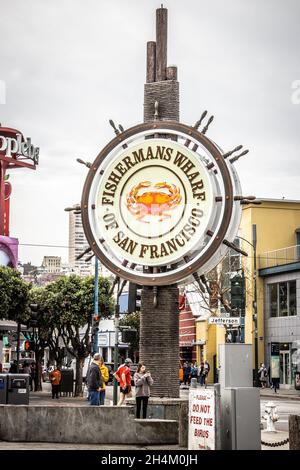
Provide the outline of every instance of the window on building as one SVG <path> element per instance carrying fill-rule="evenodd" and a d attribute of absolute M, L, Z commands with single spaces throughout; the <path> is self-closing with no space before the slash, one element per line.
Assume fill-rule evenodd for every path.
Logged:
<path fill-rule="evenodd" d="M 296 281 L 291 281 L 293 282 L 289 282 L 289 314 L 290 316 L 294 316 L 297 314 L 296 305 Z"/>
<path fill-rule="evenodd" d="M 288 286 L 286 282 L 282 282 L 280 283 L 279 284 L 279 316 L 288 316 L 288 303 L 287 305 L 288 299 Z"/>
<path fill-rule="evenodd" d="M 276 317 L 293 316 L 297 314 L 296 293 L 296 280 L 271 284 L 269 284 L 269 301 L 270 317 Z"/>
<path fill-rule="evenodd" d="M 278 302 L 277 289 L 278 285 L 276 284 L 272 284 L 269 286 L 270 292 L 270 316 L 272 317 L 276 317 L 278 312 Z"/>
<path fill-rule="evenodd" d="M 300 258 L 300 229 L 296 229 L 296 255 L 298 261 Z"/>

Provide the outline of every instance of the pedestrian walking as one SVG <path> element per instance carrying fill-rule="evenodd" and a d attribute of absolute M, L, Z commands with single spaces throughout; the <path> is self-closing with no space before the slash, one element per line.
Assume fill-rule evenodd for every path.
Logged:
<path fill-rule="evenodd" d="M 198 368 L 198 380 L 201 386 L 205 385 L 205 374 L 204 363 L 203 360 Z"/>
<path fill-rule="evenodd" d="M 179 370 L 179 380 L 180 386 L 183 381 L 183 368 L 181 364 L 180 363 Z"/>
<path fill-rule="evenodd" d="M 207 384 L 207 380 L 210 370 L 210 366 L 207 360 L 205 360 L 204 365 L 204 384 L 206 389 Z"/>
<path fill-rule="evenodd" d="M 142 405 L 143 415 L 143 419 L 147 419 L 147 408 L 148 402 L 150 395 L 150 388 L 153 384 L 153 379 L 152 379 L 150 371 L 146 370 L 146 366 L 142 363 L 139 363 L 136 373 L 134 375 L 135 392 L 136 402 L 136 418 L 140 420 L 140 415 L 141 407 Z"/>
<path fill-rule="evenodd" d="M 17 373 L 17 362 L 18 361 L 14 360 L 10 367 L 9 371 L 10 375 L 12 373 Z"/>
<path fill-rule="evenodd" d="M 101 365 L 100 361 L 101 357 L 99 353 L 95 353 L 93 357 L 93 361 L 90 367 L 87 379 L 90 405 L 95 406 L 100 406 L 100 391 L 103 387 L 103 383 L 101 371 L 100 369 Z"/>
<path fill-rule="evenodd" d="M 100 369 L 102 377 L 102 386 L 100 390 L 100 398 L 99 402 L 100 406 L 103 406 L 105 403 L 106 385 L 109 379 L 109 372 L 107 367 L 105 366 L 103 357 L 100 357 Z"/>
<path fill-rule="evenodd" d="M 258 375 L 260 383 L 262 388 L 266 388 L 266 387 L 268 372 L 264 364 L 262 362 L 258 371 Z"/>
<path fill-rule="evenodd" d="M 274 391 L 274 393 L 277 393 L 277 390 L 279 390 L 279 386 L 280 380 L 279 378 L 272 378 L 272 387 Z"/>
<path fill-rule="evenodd" d="M 127 358 L 124 363 L 118 369 L 114 374 L 115 379 L 119 382 L 120 386 L 120 398 L 118 403 L 117 406 L 122 406 L 126 397 L 131 397 L 131 375 L 129 366 L 132 362 L 131 359 Z"/>
<path fill-rule="evenodd" d="M 196 363 L 193 364 L 192 362 L 191 369 L 191 379 L 194 378 L 198 379 L 197 378 L 197 374 L 198 370 L 197 365 Z"/>
<path fill-rule="evenodd" d="M 270 386 L 268 387 L 273 388 L 273 386 L 271 376 L 271 369 L 270 364 L 267 370 L 267 386 Z"/>
<path fill-rule="evenodd" d="M 36 365 L 37 364 L 33 363 L 31 365 L 31 373 L 30 371 L 31 379 L 31 390 L 32 392 L 34 388 L 35 392 L 37 388 L 36 379 Z"/>
<path fill-rule="evenodd" d="M 59 399 L 60 386 L 61 380 L 61 374 L 60 367 L 57 366 L 50 374 L 50 376 L 49 376 L 52 388 L 52 399 L 56 398 Z"/>
<path fill-rule="evenodd" d="M 28 374 L 29 376 L 29 381 L 30 391 L 33 391 L 32 380 L 31 371 L 31 367 L 29 363 L 25 362 L 24 363 L 23 368 L 23 372 L 24 374 Z"/>
<path fill-rule="evenodd" d="M 188 383 L 189 386 L 191 375 L 191 367 L 187 360 L 183 366 L 184 381 L 184 385 L 185 385 Z"/>

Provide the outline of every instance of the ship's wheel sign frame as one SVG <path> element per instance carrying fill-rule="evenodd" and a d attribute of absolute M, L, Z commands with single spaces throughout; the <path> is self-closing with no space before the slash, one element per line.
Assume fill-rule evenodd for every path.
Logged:
<path fill-rule="evenodd" d="M 224 158 L 221 149 L 210 139 L 193 127 L 172 121 L 155 121 L 134 126 L 115 137 L 99 154 L 89 170 L 83 190 L 81 205 L 83 228 L 91 248 L 100 261 L 112 272 L 118 276 L 141 285 L 164 285 L 186 281 L 195 272 L 205 274 L 216 266 L 228 251 L 228 243 L 233 242 L 239 227 L 241 215 L 240 202 L 234 198 L 241 193 L 239 179 L 232 163 Z"/>

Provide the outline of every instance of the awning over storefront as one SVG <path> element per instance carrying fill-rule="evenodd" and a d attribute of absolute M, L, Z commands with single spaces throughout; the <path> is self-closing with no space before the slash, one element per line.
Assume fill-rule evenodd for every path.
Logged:
<path fill-rule="evenodd" d="M 17 331 L 17 326 L 18 326 L 16 322 L 7 320 L 0 320 L 0 331 Z M 24 331 L 28 330 L 28 327 L 25 325 L 21 325 L 21 330 Z"/>

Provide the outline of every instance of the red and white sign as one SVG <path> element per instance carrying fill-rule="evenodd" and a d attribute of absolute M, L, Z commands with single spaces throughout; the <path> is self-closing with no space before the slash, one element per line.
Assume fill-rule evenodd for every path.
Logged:
<path fill-rule="evenodd" d="M 194 389 L 190 389 L 189 400 L 189 423 L 188 446 L 188 450 L 215 450 L 215 394 L 214 390 L 196 388 Z"/>

